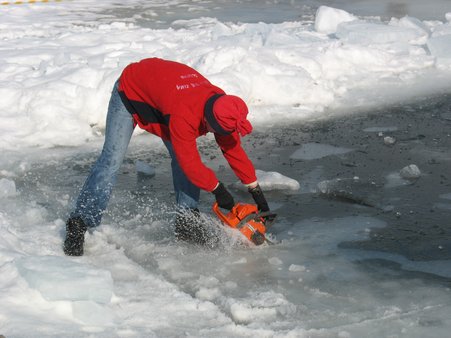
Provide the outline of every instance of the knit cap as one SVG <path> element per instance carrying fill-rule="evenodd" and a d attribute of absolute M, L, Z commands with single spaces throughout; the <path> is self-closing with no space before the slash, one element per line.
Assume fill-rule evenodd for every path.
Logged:
<path fill-rule="evenodd" d="M 210 125 L 220 134 L 229 134 L 236 130 L 242 137 L 252 132 L 252 124 L 247 120 L 248 110 L 246 103 L 240 98 L 233 95 L 215 95 L 211 111 L 206 106 L 205 116 Z M 219 124 L 219 129 L 217 125 L 217 124 Z"/>

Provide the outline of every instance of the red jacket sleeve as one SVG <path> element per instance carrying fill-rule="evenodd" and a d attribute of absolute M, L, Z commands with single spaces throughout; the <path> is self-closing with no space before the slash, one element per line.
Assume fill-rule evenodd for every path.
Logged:
<path fill-rule="evenodd" d="M 197 147 L 196 139 L 198 135 L 198 131 L 182 117 L 178 116 L 171 116 L 170 129 L 171 142 L 178 162 L 184 173 L 193 184 L 202 189 L 211 192 L 216 187 L 218 180 L 213 170 L 204 165 L 199 154 Z"/>
<path fill-rule="evenodd" d="M 233 171 L 243 184 L 249 184 L 254 182 L 257 180 L 254 167 L 243 148 L 242 148 L 239 134 L 236 131 L 231 134 L 226 136 L 223 136 L 215 134 L 216 141 L 222 150 L 223 154 Z"/>

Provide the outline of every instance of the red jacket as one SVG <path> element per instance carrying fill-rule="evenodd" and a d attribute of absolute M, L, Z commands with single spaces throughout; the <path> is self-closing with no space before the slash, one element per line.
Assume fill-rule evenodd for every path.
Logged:
<path fill-rule="evenodd" d="M 196 140 L 199 136 L 205 135 L 207 131 L 204 119 L 204 107 L 207 100 L 214 94 L 224 94 L 223 90 L 211 84 L 208 80 L 195 70 L 183 64 L 156 58 L 150 58 L 131 64 L 124 69 L 119 81 L 119 90 L 123 103 L 134 118 L 136 124 L 141 128 L 166 140 L 171 141 L 179 164 L 190 181 L 198 187 L 207 191 L 211 191 L 216 187 L 218 180 L 214 172 L 203 164 L 199 153 L 197 149 Z M 230 166 L 244 185 L 257 181 L 254 166 L 241 146 L 239 135 L 236 131 L 226 136 L 215 135 L 216 140 Z"/>

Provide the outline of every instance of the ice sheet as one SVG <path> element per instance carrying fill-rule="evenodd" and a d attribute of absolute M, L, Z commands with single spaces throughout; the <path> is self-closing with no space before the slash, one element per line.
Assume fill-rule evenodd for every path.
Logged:
<path fill-rule="evenodd" d="M 63 300 L 72 301 L 92 301 L 104 304 L 110 302 L 113 292 L 113 281 L 110 272 L 102 269 L 73 261 L 69 258 L 53 256 L 32 256 L 17 259 L 15 263 L 21 276 L 26 280 L 30 287 L 39 291 L 46 300 L 53 301 L 59 301 Z"/>

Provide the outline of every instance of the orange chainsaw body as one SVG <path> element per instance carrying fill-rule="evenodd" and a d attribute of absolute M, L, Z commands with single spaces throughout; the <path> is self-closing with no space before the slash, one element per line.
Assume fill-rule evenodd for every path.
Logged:
<path fill-rule="evenodd" d="M 238 203 L 233 207 L 231 211 L 225 214 L 221 211 L 217 203 L 213 204 L 213 210 L 223 223 L 240 231 L 248 240 L 257 245 L 263 244 L 266 240 L 265 236 L 266 232 L 265 219 L 259 216 L 259 214 L 257 206 L 252 204 L 246 204 Z"/>

